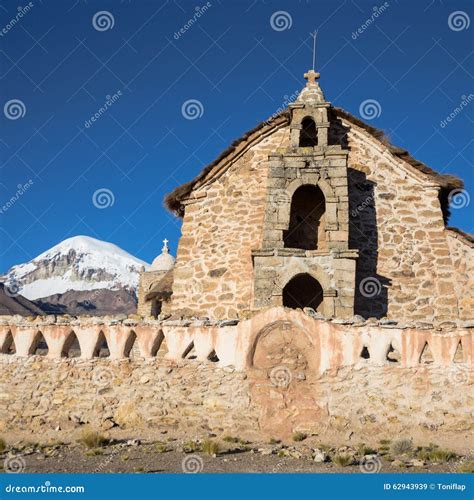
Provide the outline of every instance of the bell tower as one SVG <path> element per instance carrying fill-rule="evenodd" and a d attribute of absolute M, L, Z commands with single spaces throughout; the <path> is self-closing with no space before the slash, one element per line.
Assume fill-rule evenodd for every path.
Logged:
<path fill-rule="evenodd" d="M 348 150 L 337 144 L 329 144 L 329 131 L 330 125 L 328 114 L 330 103 L 326 101 L 318 82 L 320 74 L 311 69 L 304 75 L 307 82 L 296 101 L 290 105 L 290 147 L 269 154 L 269 171 L 262 247 L 253 251 L 254 276 L 253 309 L 284 305 L 295 308 L 311 307 L 327 317 L 350 318 L 353 314 L 356 260 L 358 256 L 357 250 L 349 250 L 349 207 L 347 171 Z"/>

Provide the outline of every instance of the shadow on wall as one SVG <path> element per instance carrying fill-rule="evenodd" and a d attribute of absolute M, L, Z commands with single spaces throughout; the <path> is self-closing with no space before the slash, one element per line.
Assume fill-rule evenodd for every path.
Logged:
<path fill-rule="evenodd" d="M 348 167 L 349 222 L 349 248 L 359 250 L 359 255 L 356 267 L 356 272 L 354 306 L 354 314 L 360 315 L 365 318 L 372 317 L 380 318 L 386 316 L 388 308 L 388 288 L 391 284 L 389 279 L 377 273 L 378 249 L 378 241 L 377 218 L 374 194 L 375 183 L 367 179 L 366 174 Z M 340 145 L 345 149 L 350 149 L 348 138 L 349 128 L 344 126 L 341 120 L 331 113 L 331 125 L 329 131 L 329 144 Z"/>
<path fill-rule="evenodd" d="M 381 318 L 387 315 L 388 305 L 388 287 L 391 283 L 389 279 L 377 273 L 378 247 L 377 215 L 374 200 L 374 191 L 375 183 L 367 179 L 365 173 L 349 168 L 348 173 L 349 205 L 349 247 L 360 251 L 356 267 L 354 313 L 366 318 L 371 317 Z"/>

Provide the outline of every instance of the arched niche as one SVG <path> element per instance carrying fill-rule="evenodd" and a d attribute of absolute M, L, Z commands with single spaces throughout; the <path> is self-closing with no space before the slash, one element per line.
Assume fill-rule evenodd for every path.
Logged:
<path fill-rule="evenodd" d="M 308 273 L 302 273 L 293 277 L 283 288 L 282 295 L 283 306 L 295 309 L 309 307 L 317 311 L 322 309 L 324 298 L 324 292 L 320 282 Z"/>

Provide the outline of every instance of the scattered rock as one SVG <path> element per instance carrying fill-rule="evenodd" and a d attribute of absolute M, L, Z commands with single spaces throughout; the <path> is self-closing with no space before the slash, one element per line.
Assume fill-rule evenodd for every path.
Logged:
<path fill-rule="evenodd" d="M 131 439 L 133 440 L 128 440 L 126 443 L 127 446 L 139 446 L 141 443 L 142 442 L 138 439 Z"/>
<path fill-rule="evenodd" d="M 391 462 L 391 464 L 394 467 L 405 467 L 405 463 L 402 461 L 398 459 L 395 460 Z"/>
<path fill-rule="evenodd" d="M 328 459 L 329 458 L 327 454 L 323 451 L 319 449 L 314 449 L 313 452 L 314 453 L 313 458 L 314 462 L 321 463 L 326 462 Z"/>
<path fill-rule="evenodd" d="M 427 464 L 425 462 L 419 459 L 412 459 L 410 462 L 411 465 L 415 467 L 423 467 Z"/>

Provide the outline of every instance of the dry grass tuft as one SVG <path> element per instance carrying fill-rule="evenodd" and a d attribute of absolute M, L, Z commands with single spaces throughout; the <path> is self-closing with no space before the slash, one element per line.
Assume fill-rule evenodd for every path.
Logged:
<path fill-rule="evenodd" d="M 84 431 L 78 440 L 79 443 L 84 445 L 89 449 L 99 448 L 107 445 L 109 441 L 105 436 L 96 431 Z"/>
<path fill-rule="evenodd" d="M 219 453 L 220 447 L 218 442 L 209 439 L 202 442 L 202 451 L 208 455 L 215 456 Z"/>

